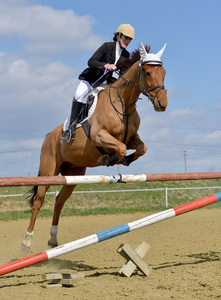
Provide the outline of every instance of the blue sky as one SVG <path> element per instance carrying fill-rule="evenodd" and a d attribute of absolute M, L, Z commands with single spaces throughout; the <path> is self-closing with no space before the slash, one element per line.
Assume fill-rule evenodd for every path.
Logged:
<path fill-rule="evenodd" d="M 120 167 L 123 174 L 184 172 L 184 151 L 186 151 L 187 172 L 221 171 L 221 133 L 220 116 L 221 110 L 220 77 L 221 21 L 220 16 L 221 2 L 217 0 L 188 0 L 128 1 L 124 2 L 116 1 L 107 2 L 101 1 L 35 0 L 0 0 L 0 95 L 1 107 L 0 130 L 0 176 L 34 176 L 38 173 L 40 149 L 46 134 L 63 122 L 70 113 L 71 101 L 78 82 L 77 76 L 87 65 L 88 59 L 103 42 L 112 40 L 114 31 L 122 23 L 130 23 L 135 29 L 136 38 L 128 48 L 129 52 L 136 49 L 141 42 L 149 44 L 152 52 L 157 53 L 165 43 L 168 43 L 162 59 L 166 73 L 165 85 L 168 91 L 168 107 L 165 113 L 157 113 L 145 96 L 136 107 L 141 117 L 140 136 L 148 148 L 146 155 L 127 167 Z M 117 167 L 101 167 L 88 170 L 87 174 L 117 174 Z"/>

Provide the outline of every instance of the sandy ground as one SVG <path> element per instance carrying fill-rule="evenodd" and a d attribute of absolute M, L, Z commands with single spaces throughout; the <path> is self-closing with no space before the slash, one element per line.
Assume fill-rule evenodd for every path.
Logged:
<path fill-rule="evenodd" d="M 30 299 L 34 300 L 53 299 L 146 299 L 221 299 L 221 242 L 220 238 L 221 226 L 221 209 L 210 208 L 212 209 L 201 209 L 176 217 L 158 223 L 76 251 L 33 266 L 10 273 L 0 277 L 0 299 Z M 0 265 L 4 264 L 13 260 L 28 256 L 48 249 L 47 242 L 49 235 L 51 219 L 37 219 L 31 254 L 24 253 L 19 249 L 29 220 L 22 220 L 6 222 L 0 222 L 0 235 L 1 239 L 0 250 Z M 139 213 L 129 215 L 72 217 L 65 217 L 61 218 L 59 230 L 59 244 L 63 244 L 101 231 L 145 217 L 148 214 Z M 145 241 L 150 245 L 150 249 L 143 260 L 153 269 L 149 277 L 143 276 L 141 272 L 136 270 L 130 278 L 122 277 L 118 272 L 125 263 L 125 259 L 116 251 L 121 244 L 130 244 L 134 250 L 141 241 Z M 73 287 L 44 288 L 45 282 L 42 275 L 50 271 L 61 269 L 72 270 L 85 273 L 84 284 Z"/>

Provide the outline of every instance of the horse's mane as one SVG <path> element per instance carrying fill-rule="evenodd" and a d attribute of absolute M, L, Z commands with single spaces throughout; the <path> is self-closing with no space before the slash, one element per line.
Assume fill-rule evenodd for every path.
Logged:
<path fill-rule="evenodd" d="M 132 52 L 131 53 L 129 58 L 124 58 L 121 63 L 120 65 L 120 69 L 123 73 L 124 72 L 127 70 L 135 63 L 139 60 L 140 60 L 140 53 L 139 49 L 140 48 L 136 49 Z M 145 48 L 147 52 L 148 54 L 150 50 L 150 46 L 146 45 L 145 44 Z"/>

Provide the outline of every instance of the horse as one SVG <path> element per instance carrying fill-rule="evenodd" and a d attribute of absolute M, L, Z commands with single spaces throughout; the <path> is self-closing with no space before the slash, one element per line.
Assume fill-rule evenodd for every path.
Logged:
<path fill-rule="evenodd" d="M 63 124 L 60 125 L 47 135 L 42 145 L 40 157 L 40 164 L 38 176 L 57 176 L 60 174 L 63 176 L 85 175 L 86 167 L 96 167 L 100 165 L 108 166 L 117 164 L 128 165 L 133 162 L 146 153 L 147 148 L 138 135 L 140 120 L 136 107 L 136 103 L 141 93 L 150 99 L 155 110 L 159 112 L 165 111 L 167 106 L 167 94 L 164 85 L 165 71 L 161 60 L 166 44 L 157 54 L 149 53 L 151 47 L 141 44 L 140 47 L 132 52 L 130 58 L 124 61 L 125 73 L 119 75 L 118 79 L 98 94 L 96 107 L 91 117 L 88 122 L 90 129 L 89 135 L 85 133 L 83 126 L 77 128 L 75 139 L 67 144 L 60 140 L 63 130 Z M 26 231 L 25 238 L 22 243 L 22 249 L 28 251 L 31 246 L 31 240 L 33 236 L 34 227 L 38 213 L 44 202 L 45 195 L 50 185 L 33 187 L 30 202 L 32 209 L 32 213 L 29 225 Z M 48 246 L 55 247 L 58 245 L 57 238 L 59 217 L 66 200 L 70 197 L 76 185 L 63 185 L 62 189 L 56 197 L 52 225 L 50 231 L 51 237 L 48 242 Z M 127 156 L 127 150 L 136 150 L 131 154 Z"/>

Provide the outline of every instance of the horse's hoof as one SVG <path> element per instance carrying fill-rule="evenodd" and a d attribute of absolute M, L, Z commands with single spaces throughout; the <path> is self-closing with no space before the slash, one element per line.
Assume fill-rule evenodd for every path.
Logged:
<path fill-rule="evenodd" d="M 57 247 L 58 246 L 58 242 L 53 239 L 49 239 L 51 240 L 48 240 L 48 246 L 52 247 L 53 248 Z"/>
<path fill-rule="evenodd" d="M 100 166 L 104 166 L 106 164 L 106 160 L 108 156 L 108 155 L 105 154 L 105 155 L 99 157 L 97 161 L 97 164 Z"/>
<path fill-rule="evenodd" d="M 118 160 L 117 153 L 115 153 L 108 155 L 108 156 L 106 160 L 106 165 L 107 167 L 115 165 Z"/>
<path fill-rule="evenodd" d="M 25 240 L 24 240 L 21 245 L 21 250 L 24 252 L 30 252 L 31 246 L 26 245 L 25 241 L 26 242 Z"/>
<path fill-rule="evenodd" d="M 31 241 L 34 233 L 33 231 L 30 233 L 26 231 L 25 240 L 23 240 L 21 247 L 22 251 L 27 252 L 30 250 L 31 246 Z"/>

